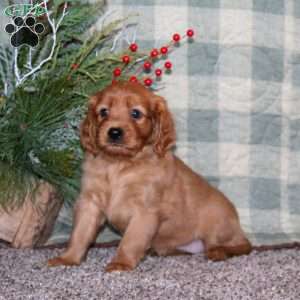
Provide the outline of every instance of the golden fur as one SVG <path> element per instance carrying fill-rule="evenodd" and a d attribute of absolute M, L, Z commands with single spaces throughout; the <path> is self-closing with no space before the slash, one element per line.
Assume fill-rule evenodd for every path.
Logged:
<path fill-rule="evenodd" d="M 109 86 L 91 98 L 87 115 L 81 126 L 81 143 L 86 152 L 80 195 L 75 208 L 74 226 L 68 247 L 62 255 L 48 261 L 48 266 L 65 265 L 78 265 L 85 257 L 88 248 L 95 239 L 102 224 L 107 220 L 124 235 L 115 256 L 105 269 L 109 271 L 133 270 L 149 249 L 160 255 L 170 255 L 178 253 L 177 248 L 197 240 L 203 241 L 207 258 L 214 260 L 222 260 L 234 255 L 248 254 L 251 250 L 251 245 L 241 229 L 237 212 L 232 203 L 219 191 L 211 186 L 202 177 L 195 173 L 173 154 L 171 149 L 175 143 L 175 130 L 172 118 L 165 101 L 137 83 L 119 82 Z M 111 141 L 108 137 L 110 128 L 122 128 L 123 136 L 119 141 Z M 132 117 L 134 109 L 139 111 L 139 118 Z"/>

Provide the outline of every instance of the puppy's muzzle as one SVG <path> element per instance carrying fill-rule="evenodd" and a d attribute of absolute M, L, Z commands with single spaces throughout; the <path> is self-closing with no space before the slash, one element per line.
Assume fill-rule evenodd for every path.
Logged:
<path fill-rule="evenodd" d="M 121 143 L 123 139 L 124 133 L 124 132 L 122 128 L 118 128 L 114 127 L 108 130 L 108 134 L 107 132 L 109 142 L 114 143 Z"/>

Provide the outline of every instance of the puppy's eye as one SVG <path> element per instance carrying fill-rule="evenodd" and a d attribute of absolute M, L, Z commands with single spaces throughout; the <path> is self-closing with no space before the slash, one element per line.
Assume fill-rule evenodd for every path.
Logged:
<path fill-rule="evenodd" d="M 142 116 L 142 112 L 136 109 L 133 109 L 131 112 L 131 117 L 134 119 L 140 119 Z"/>
<path fill-rule="evenodd" d="M 105 118 L 106 117 L 108 116 L 109 112 L 110 111 L 106 108 L 102 108 L 99 113 L 101 117 Z"/>

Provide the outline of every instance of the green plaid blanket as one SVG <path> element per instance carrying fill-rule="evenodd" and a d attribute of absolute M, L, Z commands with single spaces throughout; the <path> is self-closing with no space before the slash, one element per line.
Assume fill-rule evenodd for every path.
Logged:
<path fill-rule="evenodd" d="M 234 203 L 238 209 L 243 227 L 254 244 L 273 244 L 300 240 L 300 76 L 300 0 L 282 0 L 158 0 L 154 1 L 142 0 L 108 0 L 109 9 L 116 10 L 121 14 L 126 15 L 131 12 L 140 13 L 137 40 L 141 48 L 159 47 L 169 41 L 174 32 L 184 33 L 188 27 L 195 28 L 196 38 L 194 43 L 183 45 L 169 56 L 174 63 L 174 70 L 171 76 L 164 76 L 165 88 L 157 92 L 168 100 L 169 105 L 175 116 L 178 136 L 177 153 L 185 162 L 225 193 Z M 68 237 L 71 222 L 70 209 L 63 209 L 50 242 L 64 241 Z M 105 234 L 99 236 L 99 241 L 109 241 L 117 237 L 106 228 Z"/>

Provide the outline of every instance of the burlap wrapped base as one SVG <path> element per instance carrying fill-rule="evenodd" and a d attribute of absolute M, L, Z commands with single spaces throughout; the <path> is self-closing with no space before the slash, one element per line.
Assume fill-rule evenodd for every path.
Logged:
<path fill-rule="evenodd" d="M 62 198 L 59 196 L 54 187 L 47 183 L 43 183 L 40 184 L 36 193 L 34 201 L 28 196 L 26 198 L 22 206 L 6 211 L 0 208 L 0 239 L 10 243 L 13 248 L 32 248 L 35 246 L 39 246 L 46 242 L 50 235 L 55 221 L 62 204 Z"/>

